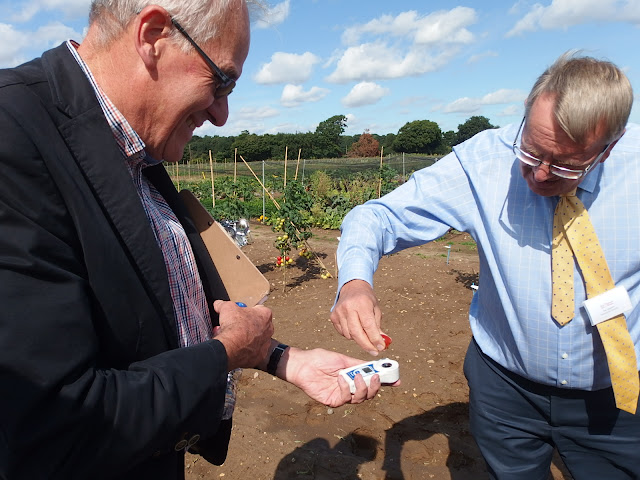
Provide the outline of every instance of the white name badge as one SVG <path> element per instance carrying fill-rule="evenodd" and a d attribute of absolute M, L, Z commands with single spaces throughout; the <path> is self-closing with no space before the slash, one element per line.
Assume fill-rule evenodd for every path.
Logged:
<path fill-rule="evenodd" d="M 585 301 L 583 305 L 587 312 L 591 323 L 593 326 L 622 314 L 624 312 L 632 309 L 630 298 L 625 288 L 620 285 L 606 292 Z"/>

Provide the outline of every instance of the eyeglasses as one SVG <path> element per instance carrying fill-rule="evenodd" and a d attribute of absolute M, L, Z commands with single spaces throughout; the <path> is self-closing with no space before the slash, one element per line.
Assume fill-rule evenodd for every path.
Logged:
<path fill-rule="evenodd" d="M 219 79 L 219 83 L 216 88 L 214 94 L 214 98 L 222 98 L 228 96 L 233 90 L 236 84 L 235 80 L 226 75 L 208 56 L 175 19 L 171 18 L 172 23 L 176 28 L 191 44 L 201 56 L 212 71 Z"/>
<path fill-rule="evenodd" d="M 545 162 L 523 151 L 518 144 L 518 139 L 520 136 L 526 117 L 524 117 L 521 123 L 512 147 L 513 152 L 518 160 L 527 165 L 533 167 L 539 167 L 540 165 L 544 165 L 548 167 L 551 174 L 562 178 L 574 180 L 582 177 L 586 175 L 594 165 L 596 165 L 609 147 L 610 144 L 605 145 L 604 149 L 597 156 L 589 165 L 584 168 L 575 168 L 565 167 Z"/>

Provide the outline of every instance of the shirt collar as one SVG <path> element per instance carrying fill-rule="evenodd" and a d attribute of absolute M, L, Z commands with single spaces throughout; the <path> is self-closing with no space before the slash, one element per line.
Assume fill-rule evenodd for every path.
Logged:
<path fill-rule="evenodd" d="M 597 185 L 602 174 L 602 170 L 603 164 L 600 162 L 590 170 L 577 187 L 580 189 L 586 191 L 590 193 L 593 193 Z"/>
<path fill-rule="evenodd" d="M 101 89 L 87 65 L 77 52 L 78 43 L 72 40 L 68 40 L 66 44 L 75 59 L 90 83 L 93 89 L 118 146 L 129 163 L 133 166 L 140 164 L 143 167 L 149 166 L 161 163 L 161 160 L 154 159 L 145 152 L 145 145 L 143 141 L 131 126 L 127 120 Z"/>

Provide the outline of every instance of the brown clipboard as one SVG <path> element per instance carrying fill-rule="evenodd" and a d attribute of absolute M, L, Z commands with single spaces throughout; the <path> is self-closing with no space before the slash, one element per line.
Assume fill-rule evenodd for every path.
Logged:
<path fill-rule="evenodd" d="M 231 301 L 241 302 L 250 307 L 263 303 L 267 298 L 270 291 L 270 285 L 268 281 L 245 254 L 241 250 L 220 224 L 216 222 L 191 191 L 185 189 L 180 191 L 180 196 L 188 211 L 204 243 L 213 262 L 217 269 Z"/>

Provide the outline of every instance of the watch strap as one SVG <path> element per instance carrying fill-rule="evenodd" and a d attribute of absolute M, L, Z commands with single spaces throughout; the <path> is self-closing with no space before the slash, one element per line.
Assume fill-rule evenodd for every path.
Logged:
<path fill-rule="evenodd" d="M 289 346 L 285 344 L 279 343 L 273 351 L 270 356 L 267 367 L 267 372 L 275 377 L 278 365 L 282 355 Z"/>

